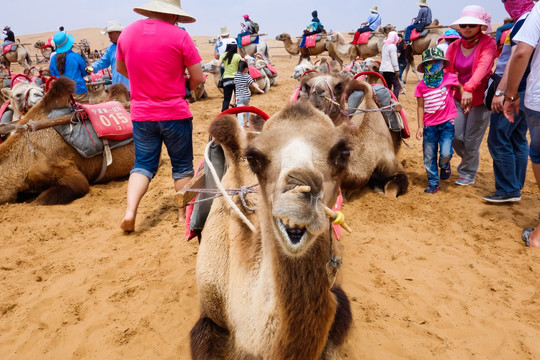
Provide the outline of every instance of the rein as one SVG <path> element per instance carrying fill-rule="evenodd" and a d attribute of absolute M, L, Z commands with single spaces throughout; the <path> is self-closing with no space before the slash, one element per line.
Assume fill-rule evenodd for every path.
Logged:
<path fill-rule="evenodd" d="M 339 117 L 343 115 L 344 116 L 349 120 L 349 114 L 341 108 L 341 105 L 337 100 L 334 93 L 332 88 L 328 81 L 326 79 L 322 78 L 323 79 L 318 79 L 312 86 L 310 89 L 309 96 L 313 95 L 315 92 L 315 87 L 322 81 L 324 82 L 329 91 L 331 98 L 325 97 L 326 100 L 330 102 L 330 106 L 329 113 L 331 113 L 335 105 L 338 109 L 339 115 L 337 119 L 335 120 L 339 119 Z"/>

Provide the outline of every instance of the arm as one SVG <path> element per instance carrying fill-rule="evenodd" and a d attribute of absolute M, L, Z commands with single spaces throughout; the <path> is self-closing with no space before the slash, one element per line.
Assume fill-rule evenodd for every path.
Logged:
<path fill-rule="evenodd" d="M 423 135 L 424 115 L 424 98 L 422 97 L 417 97 L 417 113 L 418 127 L 416 135 L 417 140 L 418 140 L 422 139 Z"/>
<path fill-rule="evenodd" d="M 264 94 L 264 90 L 262 90 L 256 82 L 251 78 L 251 80 L 249 84 L 251 85 L 252 84 L 259 93 Z"/>
<path fill-rule="evenodd" d="M 506 93 L 505 98 L 514 96 L 515 100 L 512 102 L 508 101 L 504 102 L 503 111 L 506 118 L 512 123 L 514 119 L 514 111 L 519 112 L 520 101 L 517 92 L 518 87 L 527 67 L 529 60 L 535 48 L 525 42 L 520 42 L 516 47 L 515 51 L 511 57 L 505 69 L 505 74 L 507 73 Z"/>
<path fill-rule="evenodd" d="M 126 67 L 125 62 L 117 59 L 116 62 L 116 71 L 122 75 L 127 78 L 129 78 L 128 72 Z"/>
<path fill-rule="evenodd" d="M 471 92 L 481 84 L 483 80 L 486 76 L 492 70 L 496 56 L 497 48 L 496 50 L 496 45 L 493 39 L 489 38 L 487 41 L 476 55 L 479 59 L 476 68 L 468 82 L 463 85 L 465 92 Z"/>
<path fill-rule="evenodd" d="M 188 72 L 190 76 L 189 81 L 189 87 L 192 91 L 196 89 L 204 80 L 204 75 L 202 69 L 201 63 L 200 62 L 193 65 L 187 67 Z"/>
<path fill-rule="evenodd" d="M 98 60 L 94 62 L 91 66 L 93 67 L 94 71 L 94 72 L 107 68 L 111 65 L 110 57 L 111 53 L 111 47 L 109 46 L 106 51 L 104 55 Z"/>
<path fill-rule="evenodd" d="M 397 52 L 397 48 L 394 44 L 394 46 L 390 47 L 390 58 L 392 66 L 395 72 L 399 72 L 399 66 Z"/>

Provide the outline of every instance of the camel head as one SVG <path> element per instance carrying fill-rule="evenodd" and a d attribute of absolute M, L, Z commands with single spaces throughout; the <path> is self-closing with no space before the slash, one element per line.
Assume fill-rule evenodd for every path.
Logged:
<path fill-rule="evenodd" d="M 291 41 L 291 39 L 290 35 L 286 33 L 281 33 L 283 34 L 277 35 L 275 39 L 279 41 Z"/>
<path fill-rule="evenodd" d="M 218 67 L 219 61 L 215 59 L 210 62 L 205 64 L 202 64 L 202 68 L 203 72 L 205 72 L 213 74 L 218 74 L 220 71 L 219 65 Z"/>
<path fill-rule="evenodd" d="M 44 97 L 44 90 L 40 86 L 25 80 L 14 85 L 12 89 L 6 88 L 2 88 L 2 94 L 5 99 L 11 101 L 10 107 L 14 112 L 13 121 L 18 120 L 22 114 L 24 114 L 28 111 Z"/>
<path fill-rule="evenodd" d="M 33 106 L 25 117 L 30 119 L 49 114 L 51 110 L 61 108 L 70 107 L 70 96 L 75 92 L 76 86 L 75 82 L 71 79 L 61 75 L 61 77 L 53 81 L 51 87 L 45 94 L 40 102 Z"/>
<path fill-rule="evenodd" d="M 256 175 L 260 184 L 261 198 L 257 208 L 263 208 L 261 214 L 261 226 L 264 232 L 274 239 L 285 256 L 301 256 L 307 252 L 321 234 L 329 231 L 329 220 L 325 212 L 325 206 L 333 208 L 339 191 L 339 185 L 348 165 L 351 148 L 349 139 L 345 132 L 335 128 L 330 118 L 306 102 L 288 105 L 269 119 L 264 125 L 262 133 L 248 142 L 245 152 L 245 156 L 251 169 Z"/>
<path fill-rule="evenodd" d="M 304 76 L 301 81 L 301 96 L 308 99 L 313 106 L 328 115 L 334 122 L 340 117 L 340 113 L 344 110 L 344 100 L 343 95 L 346 87 L 351 78 L 344 74 L 327 74 L 309 73 Z"/>
<path fill-rule="evenodd" d="M 379 31 L 384 34 L 387 35 L 392 31 L 395 31 L 396 29 L 396 27 L 394 25 L 388 24 L 385 26 L 383 26 L 379 27 Z"/>
<path fill-rule="evenodd" d="M 301 63 L 296 66 L 293 73 L 292 78 L 299 80 L 306 71 L 314 69 L 314 65 L 310 60 L 306 59 L 302 59 Z"/>

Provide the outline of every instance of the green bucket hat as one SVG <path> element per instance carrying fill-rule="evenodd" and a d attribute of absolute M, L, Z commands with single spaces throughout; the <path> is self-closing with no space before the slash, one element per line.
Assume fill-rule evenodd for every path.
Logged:
<path fill-rule="evenodd" d="M 444 68 L 446 68 L 450 64 L 449 60 L 444 57 L 444 54 L 442 50 L 436 47 L 432 47 L 434 48 L 429 48 L 422 53 L 422 59 L 421 63 L 417 66 L 417 71 L 420 72 L 424 73 L 425 72 L 424 67 L 424 63 L 435 60 L 442 60 L 444 63 Z"/>

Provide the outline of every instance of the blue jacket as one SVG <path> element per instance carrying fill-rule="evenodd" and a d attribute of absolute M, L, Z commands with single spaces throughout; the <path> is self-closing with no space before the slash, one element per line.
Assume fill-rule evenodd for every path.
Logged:
<path fill-rule="evenodd" d="M 79 54 L 75 53 L 71 50 L 66 52 L 65 65 L 65 69 L 63 74 L 59 73 L 57 66 L 56 58 L 57 54 L 55 53 L 51 56 L 49 68 L 51 75 L 58 77 L 62 75 L 72 79 L 76 82 L 76 89 L 75 94 L 83 94 L 87 92 L 86 82 L 84 78 L 87 74 L 86 69 L 86 63 L 84 59 Z"/>
<path fill-rule="evenodd" d="M 116 54 L 117 44 L 111 44 L 106 50 L 103 56 L 98 60 L 92 64 L 93 69 L 94 67 L 94 72 L 111 67 L 112 81 L 113 84 L 120 83 L 124 84 L 128 90 L 130 90 L 129 79 L 125 77 L 116 70 Z"/>
<path fill-rule="evenodd" d="M 420 24 L 430 25 L 432 22 L 432 15 L 431 10 L 430 8 L 426 6 L 422 6 L 419 10 L 417 17 L 415 19 L 414 24 L 417 24 L 422 23 Z"/>

